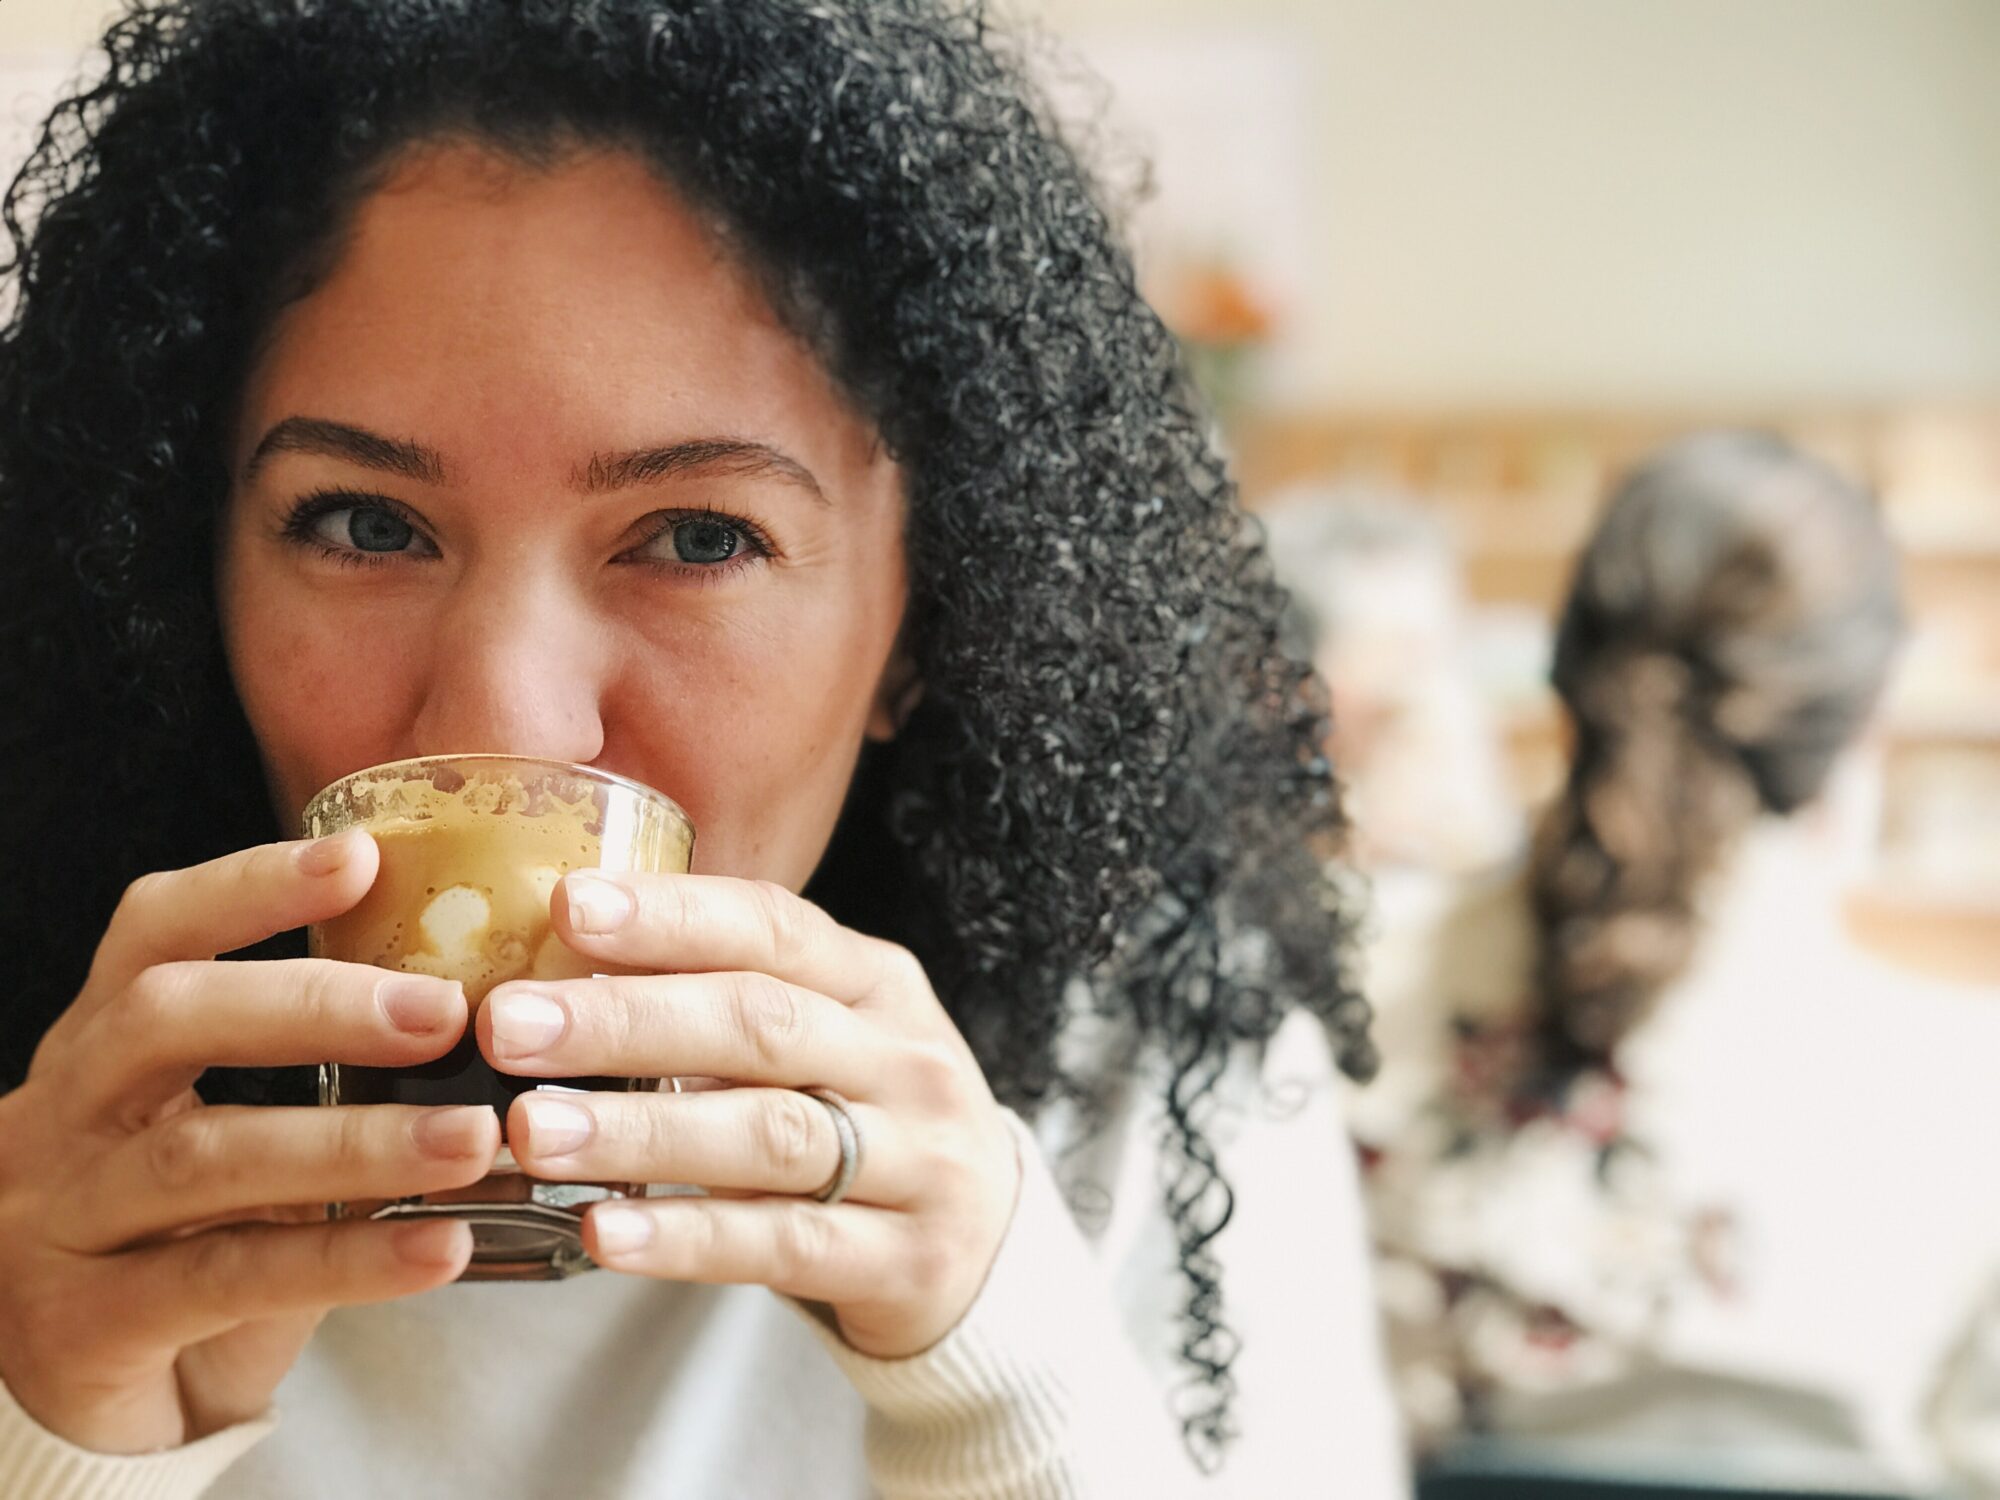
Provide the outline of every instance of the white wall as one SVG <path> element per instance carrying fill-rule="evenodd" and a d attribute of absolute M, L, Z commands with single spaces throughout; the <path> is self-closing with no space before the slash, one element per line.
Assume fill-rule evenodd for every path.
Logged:
<path fill-rule="evenodd" d="M 1355 405 L 1792 403 L 2000 393 L 2000 5 L 1990 0 L 1120 0 L 1025 0 L 1114 69 L 1126 34 L 1233 23 L 1286 27 L 1313 53 L 1318 81 L 1314 206 L 1317 294 L 1303 311 L 1312 366 L 1297 397 Z"/>
<path fill-rule="evenodd" d="M 49 47 L 74 52 L 87 46 L 102 32 L 104 21 L 119 8 L 110 0 L 0 0 L 0 50 Z"/>
<path fill-rule="evenodd" d="M 1290 148 L 1304 206 L 1273 231 L 1298 243 L 1274 258 L 1303 268 L 1286 400 L 1363 406 L 1787 404 L 2000 394 L 2000 0 L 1015 0 L 1117 70 L 1138 34 L 1153 51 L 1179 33 L 1197 58 L 1218 25 L 1241 25 L 1308 55 L 1310 141 Z M 0 0 L 0 50 L 82 47 L 110 7 L 91 0 Z M 1209 165 L 1182 182 L 1162 159 L 1165 192 L 1198 192 Z M 1190 111 L 1202 96 L 1204 72 L 1186 76 Z"/>
<path fill-rule="evenodd" d="M 8 181 L 32 143 L 32 137 L 56 88 L 67 80 L 116 7 L 112 0 L 0 0 L 0 182 Z"/>
<path fill-rule="evenodd" d="M 104 29 L 104 20 L 118 10 L 115 0 L 0 0 L 0 50 L 49 46 L 75 52 L 90 45 Z"/>

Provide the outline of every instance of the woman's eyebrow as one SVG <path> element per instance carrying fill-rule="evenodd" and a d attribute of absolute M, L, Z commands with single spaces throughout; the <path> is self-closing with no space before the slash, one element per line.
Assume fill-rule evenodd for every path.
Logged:
<path fill-rule="evenodd" d="M 779 478 L 800 487 L 822 506 L 830 503 L 815 477 L 805 466 L 772 445 L 752 440 L 728 438 L 703 438 L 614 454 L 597 454 L 571 480 L 581 493 L 601 494 L 678 475 L 718 475 Z"/>
<path fill-rule="evenodd" d="M 280 421 L 263 436 L 245 467 L 243 482 L 250 483 L 270 456 L 282 452 L 323 455 L 432 485 L 445 483 L 445 466 L 439 453 L 419 443 L 386 437 L 352 425 L 323 419 L 294 416 Z"/>
<path fill-rule="evenodd" d="M 702 438 L 619 453 L 599 453 L 572 475 L 572 486 L 584 494 L 604 494 L 678 475 L 770 476 L 795 484 L 821 504 L 830 503 L 810 470 L 778 448 L 760 441 L 731 438 Z M 325 455 L 436 486 L 446 482 L 446 466 L 439 452 L 415 441 L 391 438 L 353 425 L 324 419 L 295 416 L 280 421 L 260 440 L 245 469 L 243 482 L 249 483 L 269 457 L 282 452 Z"/>

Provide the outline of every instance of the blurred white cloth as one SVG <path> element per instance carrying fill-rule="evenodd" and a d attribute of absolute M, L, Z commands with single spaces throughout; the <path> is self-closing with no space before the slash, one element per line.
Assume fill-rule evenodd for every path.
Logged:
<path fill-rule="evenodd" d="M 1333 1065 L 1324 1031 L 1311 1016 L 1295 1012 L 1273 1036 L 1260 1073 L 1238 1068 L 1219 1079 L 1200 1116 L 1235 1197 L 1229 1226 L 1212 1244 L 1221 1272 L 1223 1319 L 1241 1344 L 1232 1368 L 1241 1432 L 1215 1485 L 1216 1494 L 1253 1500 L 1324 1495 L 1331 1500 L 1409 1500 L 1411 1484 L 1380 1337 L 1355 1161 L 1343 1128 L 1343 1101 L 1354 1091 Z M 1048 1111 L 1037 1130 L 1059 1181 L 1071 1188 L 1099 1262 L 1117 1293 L 1126 1330 L 1144 1363 L 1185 1389 L 1178 1318 L 1187 1285 L 1178 1271 L 1177 1237 L 1160 1206 L 1162 1062 L 1144 1060 L 1108 1100 L 1111 1125 L 1076 1150 L 1077 1124 L 1060 1109 Z M 1065 1038 L 1069 1048 L 1103 1066 L 1121 1047 L 1080 1017 Z M 1088 1210 L 1107 1191 L 1101 1217 Z"/>

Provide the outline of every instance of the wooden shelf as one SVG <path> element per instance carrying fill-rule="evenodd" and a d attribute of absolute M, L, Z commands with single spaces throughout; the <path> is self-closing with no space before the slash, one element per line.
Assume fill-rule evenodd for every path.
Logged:
<path fill-rule="evenodd" d="M 1478 602 L 1522 604 L 1553 615 L 1568 589 L 1575 564 L 1574 549 L 1521 544 L 1474 545 L 1468 547 L 1462 560 L 1469 593 Z M 1903 555 L 1904 589 L 1920 613 L 1934 610 L 1992 618 L 2000 631 L 2000 551 L 1906 550 Z"/>
<path fill-rule="evenodd" d="M 1843 907 L 1847 929 L 1858 943 L 1888 961 L 1931 976 L 1956 982 L 2000 986 L 2000 892 L 1987 895 L 1961 891 L 1885 886 L 1864 887 L 1849 894 Z"/>
<path fill-rule="evenodd" d="M 1489 549 L 1471 553 L 1462 560 L 1467 591 L 1475 601 L 1485 604 L 1519 604 L 1535 608 L 1553 617 L 1569 587 L 1575 560 L 1570 552 Z"/>
<path fill-rule="evenodd" d="M 1905 534 L 1891 524 L 1891 528 L 1906 558 L 1920 562 L 1947 561 L 1973 566 L 2000 566 L 2000 535 L 1971 535 L 1955 538 Z"/>
<path fill-rule="evenodd" d="M 1925 712 L 1898 711 L 1885 724 L 1884 734 L 1893 746 L 1926 748 L 1957 747 L 1980 749 L 2000 748 L 2000 704 L 1983 704 L 1960 710 Z"/>

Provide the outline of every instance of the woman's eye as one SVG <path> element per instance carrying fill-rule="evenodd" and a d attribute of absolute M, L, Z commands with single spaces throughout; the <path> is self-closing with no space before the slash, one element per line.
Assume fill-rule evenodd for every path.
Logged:
<path fill-rule="evenodd" d="M 683 562 L 694 564 L 711 564 L 726 561 L 738 552 L 742 539 L 740 534 L 733 526 L 711 519 L 692 519 L 677 523 L 673 528 L 673 540 L 676 556 Z"/>
<path fill-rule="evenodd" d="M 316 539 L 333 547 L 344 547 L 367 553 L 393 553 L 409 550 L 416 537 L 415 529 L 398 515 L 378 507 L 352 506 L 325 512 L 313 521 L 312 532 Z"/>
<path fill-rule="evenodd" d="M 716 517 L 696 516 L 672 521 L 646 548 L 658 559 L 671 548 L 671 560 L 694 566 L 713 566 L 727 562 L 754 548 L 744 530 L 736 524 Z"/>

